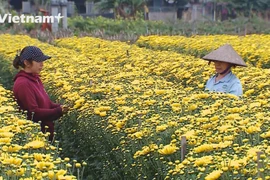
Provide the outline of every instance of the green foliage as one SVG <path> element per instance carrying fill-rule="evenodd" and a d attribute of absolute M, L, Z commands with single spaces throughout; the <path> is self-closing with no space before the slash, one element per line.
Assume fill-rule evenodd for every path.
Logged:
<path fill-rule="evenodd" d="M 270 34 L 270 23 L 268 22 L 266 22 L 261 19 L 257 17 L 254 17 L 250 19 L 250 24 L 252 24 L 252 27 L 255 33 L 262 34 Z"/>
<path fill-rule="evenodd" d="M 103 18 L 104 17 L 90 18 L 85 18 L 78 16 L 79 17 L 69 18 L 69 26 L 77 35 L 81 32 L 85 32 L 93 34 L 95 36 L 102 37 L 120 35 L 133 36 L 148 35 L 152 34 L 173 35 L 179 35 L 190 36 L 196 34 L 237 34 L 241 35 L 248 34 L 261 33 L 270 34 L 270 23 L 263 20 L 257 17 L 253 17 L 248 19 L 243 16 L 232 20 L 222 21 L 196 21 L 192 23 L 186 22 L 179 20 L 175 22 L 167 23 L 159 21 L 146 21 L 141 19 L 131 20 L 125 20 L 119 19 L 119 20 Z M 129 38 L 124 40 L 130 40 Z"/>
<path fill-rule="evenodd" d="M 1 56 L 0 57 L 0 84 L 2 84 L 5 88 L 10 90 L 11 88 L 12 90 L 13 82 L 13 76 L 14 76 L 16 72 L 13 67 L 9 61 L 5 60 L 5 57 Z"/>
<path fill-rule="evenodd" d="M 114 9 L 116 16 L 119 17 L 130 18 L 130 17 L 134 18 L 139 11 L 143 11 L 144 5 L 146 5 L 148 1 L 149 0 L 99 0 L 101 1 L 97 1 L 98 7 L 101 11 L 106 11 L 112 9 Z"/>
<path fill-rule="evenodd" d="M 62 119 L 62 121 L 58 122 L 57 127 L 59 127 L 57 131 L 59 133 L 57 137 L 61 137 L 60 141 L 63 148 L 68 150 L 63 152 L 62 156 L 64 157 L 70 154 L 72 158 L 80 160 L 85 160 L 88 164 L 84 174 L 88 175 L 88 179 L 118 179 L 122 176 L 121 171 L 117 162 L 117 157 L 113 156 L 113 152 L 109 152 L 119 143 L 116 139 L 111 139 L 110 135 L 104 130 L 104 126 L 106 123 L 104 120 L 96 115 L 89 117 L 91 119 L 86 119 L 80 118 L 79 112 L 72 112 L 70 115 Z M 104 171 L 104 166 L 106 163 L 108 168 Z M 74 121 L 75 118 L 78 121 Z M 80 141 L 77 140 L 80 139 Z"/>
<path fill-rule="evenodd" d="M 24 23 L 23 25 L 25 30 L 28 32 L 30 32 L 30 31 L 35 29 L 36 28 L 36 24 L 34 23 Z"/>
<path fill-rule="evenodd" d="M 244 13 L 245 16 L 250 16 L 252 10 L 260 12 L 264 11 L 268 9 L 269 9 L 270 5 L 270 0 L 214 0 L 217 2 L 223 2 L 228 3 L 228 7 L 230 7 L 230 9 L 234 9 L 239 13 Z"/>
<path fill-rule="evenodd" d="M 8 12 L 7 9 L 8 5 L 7 1 L 3 0 L 0 0 L 0 14 L 3 14 Z"/>
<path fill-rule="evenodd" d="M 135 21 L 123 20 L 119 20 L 109 19 L 101 17 L 93 18 L 84 18 L 80 16 L 77 17 L 69 19 L 69 27 L 74 30 L 78 32 L 79 31 L 84 31 L 92 33 L 97 32 L 102 32 L 103 35 L 113 35 L 121 33 L 128 34 L 142 35 L 143 34 L 154 34 L 160 29 L 164 29 L 166 28 L 166 24 L 162 22 L 158 21 L 145 21 L 141 19 L 133 20 Z"/>
<path fill-rule="evenodd" d="M 261 10 L 267 10 L 265 9 L 269 8 L 270 1 L 268 0 L 229 0 L 228 2 L 235 8 L 239 10 L 248 10 L 252 9 L 260 11 Z"/>

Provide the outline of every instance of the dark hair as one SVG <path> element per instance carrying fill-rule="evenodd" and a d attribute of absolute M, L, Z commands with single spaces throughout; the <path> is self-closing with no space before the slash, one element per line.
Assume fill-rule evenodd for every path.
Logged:
<path fill-rule="evenodd" d="M 13 66 L 17 69 L 19 69 L 20 65 L 22 68 L 25 68 L 25 65 L 22 61 L 21 63 L 20 56 L 17 54 L 14 60 L 13 61 Z M 26 59 L 31 65 L 32 63 L 33 60 L 31 59 Z M 26 48 L 22 49 L 22 52 L 21 50 L 20 55 L 22 54 L 25 49 Z"/>

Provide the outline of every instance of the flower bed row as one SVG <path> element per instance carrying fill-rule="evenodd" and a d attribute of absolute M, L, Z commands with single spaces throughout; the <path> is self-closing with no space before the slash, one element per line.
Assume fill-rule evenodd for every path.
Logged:
<path fill-rule="evenodd" d="M 108 127 L 114 133 L 121 134 L 121 128 L 123 135 L 122 147 L 115 149 L 120 151 L 118 158 L 124 153 L 126 170 L 135 169 L 147 178 L 152 171 L 156 172 L 156 176 L 170 179 L 174 177 L 193 178 L 204 178 L 213 168 L 217 170 L 209 174 L 208 178 L 223 174 L 223 179 L 230 178 L 234 172 L 236 177 L 257 175 L 256 162 L 249 158 L 245 159 L 245 165 L 238 163 L 247 157 L 254 156 L 254 152 L 259 151 L 268 144 L 266 140 L 262 143 L 260 138 L 253 142 L 252 136 L 261 132 L 261 128 L 267 127 L 268 122 L 264 120 L 259 126 L 254 128 L 251 124 L 256 123 L 256 118 L 250 121 L 249 117 L 253 114 L 263 117 L 270 117 L 267 112 L 268 102 L 269 94 L 268 85 L 266 77 L 259 75 L 259 84 L 255 83 L 254 74 L 260 72 L 269 73 L 269 71 L 255 68 L 244 73 L 243 69 L 237 69 L 236 73 L 243 79 L 249 79 L 251 83 L 244 83 L 247 99 L 238 101 L 232 97 L 200 93 L 200 88 L 208 74 L 203 74 L 199 69 L 205 63 L 190 56 L 184 56 L 169 52 L 154 52 L 117 42 L 111 42 L 84 37 L 86 38 L 70 38 L 58 40 L 56 45 L 66 47 L 76 47 L 76 50 L 92 59 L 96 57 L 107 60 L 112 67 L 104 66 L 107 72 L 103 74 L 103 82 L 108 79 L 116 80 L 118 76 L 113 76 L 117 71 L 116 67 L 126 64 L 118 74 L 123 73 L 128 70 L 140 74 L 135 71 L 144 72 L 151 76 L 158 75 L 180 85 L 167 84 L 163 86 L 157 80 L 152 82 L 156 85 L 151 88 L 140 81 L 140 77 L 135 78 L 128 76 L 124 76 L 123 81 L 132 78 L 132 82 L 127 81 L 120 90 L 127 91 L 124 100 L 118 97 L 114 99 L 110 96 L 113 105 L 115 100 L 119 110 L 124 110 L 124 116 L 119 112 L 108 117 L 111 122 Z M 189 157 L 181 163 L 180 158 L 180 140 L 183 135 L 188 136 L 189 148 L 192 149 Z M 141 92 L 133 91 L 129 86 L 139 86 L 139 90 L 142 85 L 147 86 Z M 140 147 L 133 155 L 133 160 L 128 152 L 136 146 Z M 247 167 L 247 163 L 253 171 L 239 171 L 241 167 Z M 142 105 L 146 110 L 141 114 L 137 112 Z M 168 78 L 182 70 L 182 74 L 172 78 Z M 242 149 L 245 145 L 249 147 L 240 152 L 236 149 Z M 252 113 L 249 109 L 260 107 Z M 220 158 L 217 164 L 212 160 Z M 186 89 L 181 85 L 188 83 Z M 256 96 L 251 96 L 256 90 Z M 194 85 L 188 82 L 195 81 Z M 227 154 L 222 157 L 220 153 Z M 164 170 L 168 172 L 165 177 Z M 166 166 L 161 163 L 156 161 L 162 161 Z M 262 137 L 267 138 L 266 133 Z M 245 139 L 246 135 L 250 137 Z M 137 173 L 133 174 L 138 177 Z"/>
<path fill-rule="evenodd" d="M 49 91 L 60 101 L 71 104 L 72 110 L 59 124 L 60 126 L 58 131 L 61 136 L 65 152 L 78 157 L 88 159 L 89 168 L 88 170 L 89 178 L 120 179 L 159 179 L 163 178 L 174 179 L 207 179 L 254 178 L 259 176 L 268 178 L 269 170 L 269 154 L 267 137 L 269 137 L 269 88 L 267 82 L 267 70 L 252 67 L 251 70 L 235 69 L 236 74 L 244 80 L 245 96 L 240 99 L 232 95 L 201 92 L 204 83 L 211 73 L 205 62 L 193 57 L 165 51 L 160 52 L 144 49 L 118 42 L 111 42 L 93 38 L 71 38 L 62 40 L 56 42 L 57 48 L 47 44 L 37 43 L 46 53 L 54 56 L 54 58 L 45 63 L 45 67 L 42 77 Z M 18 40 L 23 38 L 24 42 L 33 43 L 37 41 L 26 37 L 5 35 L 0 38 L 7 40 L 5 46 L 13 45 L 12 49 L 22 47 Z M 186 159 L 181 161 L 180 149 L 182 136 L 186 136 L 188 141 Z M 263 152 L 261 168 L 257 170 L 256 152 Z M 248 82 L 254 79 L 254 83 Z"/>
<path fill-rule="evenodd" d="M 202 57 L 210 52 L 215 49 L 223 45 L 228 43 L 232 45 L 233 47 L 247 63 L 251 66 L 266 68 L 270 68 L 270 35 L 257 35 L 252 35 L 243 36 L 227 35 L 201 35 L 191 37 L 177 36 L 142 36 L 137 40 L 136 44 L 141 47 L 147 47 L 151 49 L 162 50 L 167 50 L 182 53 L 193 55 L 197 57 Z"/>
<path fill-rule="evenodd" d="M 101 68 L 98 75 L 104 74 L 115 66 L 123 68 L 138 74 L 142 72 L 146 75 L 155 75 L 164 77 L 167 80 L 171 82 L 176 83 L 184 90 L 194 90 L 199 89 L 203 90 L 206 82 L 214 73 L 214 67 L 208 65 L 208 62 L 193 56 L 180 54 L 169 51 L 155 51 L 143 48 L 138 48 L 137 46 L 115 41 L 112 42 L 89 37 L 81 38 L 72 37 L 74 38 L 66 38 L 56 41 L 57 46 L 62 46 L 68 48 L 74 49 L 80 53 L 86 55 L 91 64 L 96 62 L 91 59 L 99 59 L 104 64 L 99 65 Z M 242 84 L 244 93 L 244 97 L 251 96 L 259 97 L 259 98 L 263 97 L 266 92 L 267 96 L 269 92 L 268 90 L 270 82 L 268 78 L 270 71 L 266 69 L 251 67 L 246 68 L 238 67 L 232 70 L 240 80 Z M 98 67 L 94 63 L 92 67 Z M 167 43 L 165 39 L 163 43 Z M 107 67 L 103 68 L 105 64 Z M 208 37 L 211 39 L 212 36 Z"/>
<path fill-rule="evenodd" d="M 55 142 L 54 145 L 48 142 L 48 134 L 44 134 L 40 132 L 40 125 L 31 121 L 25 119 L 25 118 L 22 114 L 18 112 L 17 105 L 13 100 L 12 93 L 0 86 L 0 120 L 1 124 L 0 131 L 0 179 L 11 180 L 21 179 L 21 180 L 30 178 L 35 179 L 62 180 L 77 179 L 72 173 L 73 162 L 71 162 L 69 158 L 60 159 L 59 154 L 62 149 L 58 147 L 58 142 Z"/>

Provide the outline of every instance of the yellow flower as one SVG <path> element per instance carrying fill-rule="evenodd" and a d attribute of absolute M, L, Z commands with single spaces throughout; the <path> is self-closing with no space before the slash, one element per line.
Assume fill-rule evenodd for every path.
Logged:
<path fill-rule="evenodd" d="M 174 171 L 179 172 L 185 167 L 185 165 L 181 163 L 179 165 L 178 163 L 175 167 Z"/>
<path fill-rule="evenodd" d="M 55 174 L 54 171 L 50 170 L 49 172 L 48 170 L 48 176 L 50 180 L 53 180 L 55 178 Z"/>
<path fill-rule="evenodd" d="M 153 100 L 146 100 L 145 103 L 147 105 L 152 105 L 157 101 Z"/>
<path fill-rule="evenodd" d="M 21 150 L 22 148 L 23 147 L 16 144 L 15 145 L 7 146 L 3 146 L 2 149 L 3 151 L 12 152 L 17 152 Z"/>
<path fill-rule="evenodd" d="M 166 130 L 168 126 L 169 125 L 164 124 L 156 127 L 156 132 L 160 132 Z"/>
<path fill-rule="evenodd" d="M 73 180 L 76 179 L 72 176 L 67 176 L 59 175 L 57 179 L 60 180 Z"/>
<path fill-rule="evenodd" d="M 261 103 L 261 105 L 265 105 L 269 102 L 266 100 L 259 100 L 259 103 Z"/>
<path fill-rule="evenodd" d="M 80 163 L 76 163 L 75 166 L 77 168 L 81 168 L 81 164 Z"/>
<path fill-rule="evenodd" d="M 237 113 L 233 114 L 229 114 L 228 116 L 224 117 L 228 120 L 242 119 L 242 117 Z"/>
<path fill-rule="evenodd" d="M 56 175 L 59 179 L 59 176 L 62 176 L 66 174 L 68 172 L 65 170 L 61 169 L 57 171 Z"/>
<path fill-rule="evenodd" d="M 144 146 L 142 149 L 142 150 L 137 151 L 134 155 L 133 157 L 136 158 L 140 156 L 145 155 L 149 153 L 150 153 L 151 150 L 149 146 Z"/>
<path fill-rule="evenodd" d="M 266 132 L 261 134 L 260 136 L 263 138 L 269 138 L 270 136 L 270 131 L 268 131 Z"/>
<path fill-rule="evenodd" d="M 18 170 L 17 168 L 16 175 L 17 176 L 23 176 L 25 173 L 26 169 L 24 168 L 19 168 Z"/>
<path fill-rule="evenodd" d="M 260 107 L 261 105 L 261 103 L 259 102 L 253 102 L 255 103 L 250 103 L 249 106 L 250 109 L 253 109 L 255 107 Z"/>
<path fill-rule="evenodd" d="M 95 114 L 99 115 L 100 113 L 100 112 L 99 108 L 95 108 L 94 111 Z"/>
<path fill-rule="evenodd" d="M 46 144 L 42 141 L 37 140 L 30 142 L 25 145 L 24 148 L 35 148 L 33 149 L 43 148 L 45 145 Z"/>
<path fill-rule="evenodd" d="M 99 109 L 101 111 L 107 111 L 111 109 L 111 107 L 109 106 L 100 106 Z"/>
<path fill-rule="evenodd" d="M 4 164 L 7 165 L 13 165 L 17 166 L 21 165 L 22 161 L 22 159 L 21 158 L 17 158 L 11 157 L 9 158 L 3 158 L 5 159 L 1 162 Z"/>
<path fill-rule="evenodd" d="M 117 86 L 114 86 L 114 90 L 119 91 L 123 88 L 119 85 L 115 85 Z"/>
<path fill-rule="evenodd" d="M 192 130 L 188 131 L 184 134 L 180 136 L 186 136 L 186 139 L 189 139 L 187 140 L 191 139 L 191 138 L 196 136 L 196 134 L 195 130 Z"/>
<path fill-rule="evenodd" d="M 41 162 L 36 163 L 36 168 L 40 170 L 49 170 L 54 168 L 54 164 L 50 162 L 41 161 Z"/>
<path fill-rule="evenodd" d="M 229 125 L 225 125 L 218 127 L 218 130 L 221 132 L 226 132 L 230 130 L 233 126 Z"/>
<path fill-rule="evenodd" d="M 132 128 L 125 128 L 125 131 L 124 129 L 125 133 L 130 134 L 131 133 L 135 133 L 137 130 L 138 129 L 134 127 Z"/>
<path fill-rule="evenodd" d="M 195 148 L 194 147 L 194 152 L 199 153 L 204 152 L 208 152 L 213 150 L 214 148 L 212 144 L 204 144 L 199 146 Z"/>
<path fill-rule="evenodd" d="M 143 135 L 144 136 L 143 132 L 139 131 L 140 132 L 136 132 L 131 135 L 132 138 L 142 139 Z"/>
<path fill-rule="evenodd" d="M 224 171 L 218 170 L 216 170 L 212 172 L 205 177 L 205 180 L 216 180 L 220 177 L 223 172 Z"/>
<path fill-rule="evenodd" d="M 257 159 L 257 152 L 261 151 L 261 150 L 255 147 L 251 148 L 247 151 L 247 157 L 250 158 L 256 157 Z"/>
<path fill-rule="evenodd" d="M 138 80 L 133 80 L 135 81 L 131 82 L 131 84 L 136 85 L 140 84 L 140 81 Z"/>
<path fill-rule="evenodd" d="M 204 109 L 206 110 L 201 110 L 201 115 L 204 116 L 210 115 L 213 114 L 212 110 L 210 109 Z"/>
<path fill-rule="evenodd" d="M 243 166 L 245 166 L 247 162 L 247 159 L 241 159 L 237 160 L 231 160 L 229 164 L 228 165 L 231 169 L 231 166 L 234 170 L 238 170 Z"/>
<path fill-rule="evenodd" d="M 216 121 L 220 118 L 218 116 L 214 116 L 209 119 L 212 121 Z"/>
<path fill-rule="evenodd" d="M 188 109 L 189 111 L 193 111 L 193 110 L 197 109 L 198 106 L 195 104 L 193 104 L 189 106 Z"/>
<path fill-rule="evenodd" d="M 176 127 L 178 125 L 177 122 L 173 121 L 170 121 L 166 124 L 168 124 L 168 126 L 172 127 Z"/>
<path fill-rule="evenodd" d="M 150 144 L 149 146 L 151 151 L 153 151 L 159 148 L 158 147 L 156 144 Z"/>
<path fill-rule="evenodd" d="M 171 106 L 177 108 L 178 108 L 182 105 L 179 103 L 172 103 Z"/>
<path fill-rule="evenodd" d="M 256 133 L 261 131 L 260 127 L 252 126 L 251 126 L 247 128 L 246 131 L 248 134 Z"/>
<path fill-rule="evenodd" d="M 161 95 L 166 93 L 166 90 L 157 90 L 159 89 L 155 90 L 155 92 L 157 95 Z"/>
<path fill-rule="evenodd" d="M 10 143 L 12 139 L 10 138 L 0 138 L 0 144 L 6 144 Z"/>
<path fill-rule="evenodd" d="M 159 153 L 163 155 L 169 155 L 175 153 L 179 148 L 174 145 L 167 145 L 162 148 L 163 149 L 158 150 Z"/>
<path fill-rule="evenodd" d="M 8 132 L 2 132 L 4 133 L 0 133 L 0 137 L 5 138 L 12 138 L 14 135 L 14 133 Z"/>
<path fill-rule="evenodd" d="M 196 166 L 207 166 L 207 165 L 212 163 L 213 157 L 211 156 L 203 156 L 203 157 L 196 159 L 194 163 Z"/>
<path fill-rule="evenodd" d="M 172 106 L 172 110 L 175 112 L 180 111 L 182 109 L 180 107 Z"/>
<path fill-rule="evenodd" d="M 115 125 L 118 131 L 119 129 L 120 131 L 121 127 L 122 129 L 125 124 L 125 121 L 118 121 Z"/>
<path fill-rule="evenodd" d="M 40 153 L 34 153 L 34 156 L 35 160 L 40 161 L 43 159 L 43 155 Z"/>
<path fill-rule="evenodd" d="M 202 89 L 203 87 L 204 89 L 204 84 L 200 83 L 202 84 L 198 84 L 198 87 Z"/>
<path fill-rule="evenodd" d="M 103 111 L 98 114 L 102 117 L 103 117 L 107 115 L 106 111 Z"/>
<path fill-rule="evenodd" d="M 266 83 L 262 83 L 258 85 L 258 88 L 261 89 L 265 86 L 269 85 Z"/>

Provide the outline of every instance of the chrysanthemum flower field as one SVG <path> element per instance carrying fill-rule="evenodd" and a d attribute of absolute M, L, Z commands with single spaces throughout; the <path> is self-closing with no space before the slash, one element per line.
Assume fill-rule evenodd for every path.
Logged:
<path fill-rule="evenodd" d="M 84 179 L 212 179 L 270 179 L 270 159 L 269 99 L 270 95 L 269 84 L 269 49 L 270 35 L 253 35 L 241 37 L 227 35 L 217 36 L 200 36 L 190 37 L 156 36 L 142 37 L 134 44 L 114 41 L 110 41 L 89 37 L 78 38 L 74 37 L 55 40 L 53 44 L 47 44 L 23 35 L 6 35 L 0 35 L 0 55 L 5 56 L 4 61 L 10 62 L 10 67 L 17 51 L 27 45 L 36 45 L 53 58 L 44 63 L 44 68 L 41 75 L 47 91 L 54 100 L 64 104 L 68 104 L 71 108 L 70 112 L 57 122 L 57 132 L 56 136 L 62 149 L 60 156 L 87 162 Z M 236 67 L 233 71 L 241 81 L 244 93 L 242 97 L 226 94 L 206 92 L 204 86 L 208 78 L 215 73 L 214 68 L 205 61 L 199 58 L 215 48 L 229 42 L 247 62 L 248 68 Z M 13 111 L 0 110 L 3 121 L 17 115 L 13 101 Z M 19 140 L 25 139 L 25 134 L 16 129 L 4 131 L 3 136 L 12 132 L 17 134 Z M 1 143 L 1 154 L 5 153 L 6 148 L 18 142 L 14 140 Z M 181 140 L 185 136 L 187 141 L 185 158 L 181 156 Z M 9 172 L 11 167 L 1 162 L 1 172 Z M 14 157 L 21 157 L 27 145 L 23 145 L 24 148 L 18 149 Z M 26 120 L 21 129 L 35 126 Z M 41 152 L 51 157 L 59 153 L 53 152 Z M 35 141 L 35 136 L 42 136 L 35 127 L 36 134 L 31 137 Z M 23 168 L 22 163 L 13 167 L 16 173 L 18 168 Z M 45 169 L 43 173 L 49 175 L 49 169 Z M 16 123 L 21 121 L 13 119 Z M 51 172 L 57 173 L 57 169 Z"/>
<path fill-rule="evenodd" d="M 11 179 L 20 179 L 24 180 L 37 179 L 65 179 L 67 180 L 76 179 L 76 177 L 72 175 L 72 167 L 73 162 L 68 158 L 60 159 L 59 154 L 62 149 L 58 146 L 59 142 L 55 142 L 54 145 L 50 144 L 47 140 L 48 138 L 48 134 L 42 134 L 38 123 L 34 123 L 26 119 L 24 115 L 18 112 L 17 106 L 12 97 L 12 92 L 9 91 L 0 86 L 0 120 L 1 124 L 0 131 L 0 179 L 6 180 Z"/>
<path fill-rule="evenodd" d="M 245 61 L 251 65 L 264 68 L 270 68 L 270 59 L 269 61 L 270 48 L 269 35 L 262 35 L 252 34 L 254 35 L 241 36 L 217 35 L 199 36 L 195 36 L 191 38 L 186 37 L 182 36 L 156 36 L 156 35 L 144 37 L 140 37 L 136 44 L 141 47 L 149 47 L 152 49 L 156 49 L 173 51 L 182 53 L 189 54 L 199 57 L 201 57 L 206 54 L 219 47 L 227 43 L 231 44 L 234 48 Z"/>

